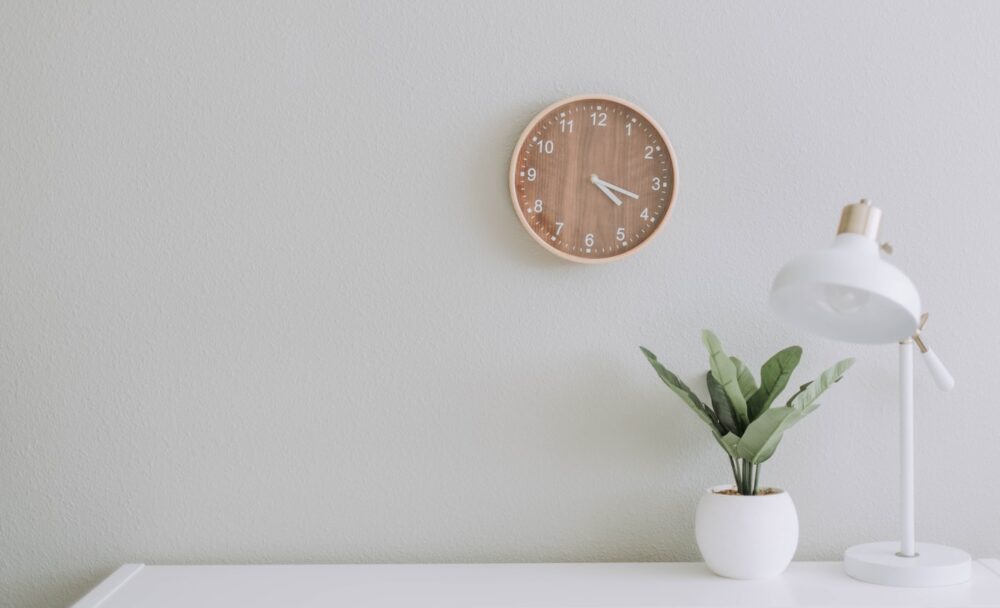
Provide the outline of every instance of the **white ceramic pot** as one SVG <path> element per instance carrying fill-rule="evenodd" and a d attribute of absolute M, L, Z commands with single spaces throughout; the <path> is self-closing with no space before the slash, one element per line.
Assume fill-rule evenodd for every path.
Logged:
<path fill-rule="evenodd" d="M 785 570 L 793 558 L 798 542 L 798 521 L 795 507 L 789 495 L 783 491 L 768 495 L 750 496 L 719 494 L 718 491 L 730 490 L 733 486 L 717 486 L 708 489 L 702 496 L 697 507 L 695 529 L 698 547 L 708 567 L 718 575 L 738 579 L 762 579 L 777 576 Z"/>

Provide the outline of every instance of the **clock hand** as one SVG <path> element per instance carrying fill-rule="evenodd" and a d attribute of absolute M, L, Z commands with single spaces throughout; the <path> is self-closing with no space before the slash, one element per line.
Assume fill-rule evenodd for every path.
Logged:
<path fill-rule="evenodd" d="M 604 194 L 608 197 L 618 206 L 622 206 L 623 202 L 618 197 L 602 184 L 597 184 Z"/>
<path fill-rule="evenodd" d="M 599 178 L 594 174 L 590 180 L 600 187 L 602 186 L 605 188 L 616 191 L 637 200 L 640 197 L 636 194 Z"/>
<path fill-rule="evenodd" d="M 592 174 L 590 180 L 594 184 L 613 202 L 618 206 L 622 206 L 623 202 L 605 186 L 603 181 L 598 178 L 596 174 Z"/>
<path fill-rule="evenodd" d="M 610 183 L 603 180 L 598 180 L 606 187 L 612 190 L 614 190 L 632 198 L 638 200 L 639 196 L 634 193 Z"/>

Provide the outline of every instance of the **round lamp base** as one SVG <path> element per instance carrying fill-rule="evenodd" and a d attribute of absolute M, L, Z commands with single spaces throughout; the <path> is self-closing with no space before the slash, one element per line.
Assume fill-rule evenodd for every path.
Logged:
<path fill-rule="evenodd" d="M 855 579 L 881 585 L 905 587 L 933 587 L 953 585 L 966 582 L 971 579 L 972 565 L 971 555 L 961 550 L 937 544 L 916 543 L 917 557 L 902 557 L 897 554 L 900 547 L 899 542 L 879 542 L 859 545 L 848 548 L 844 555 L 844 567 L 847 574 Z"/>

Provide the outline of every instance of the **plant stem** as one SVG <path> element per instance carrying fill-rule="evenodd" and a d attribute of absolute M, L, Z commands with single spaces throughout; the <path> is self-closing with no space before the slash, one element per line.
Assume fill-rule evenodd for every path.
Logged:
<path fill-rule="evenodd" d="M 737 488 L 740 486 L 740 478 L 737 472 L 736 468 L 735 461 L 732 456 L 729 456 L 732 471 Z"/>
<path fill-rule="evenodd" d="M 756 469 L 753 486 L 753 494 L 756 495 L 758 490 L 759 475 L 760 471 L 761 464 L 757 464 Z"/>

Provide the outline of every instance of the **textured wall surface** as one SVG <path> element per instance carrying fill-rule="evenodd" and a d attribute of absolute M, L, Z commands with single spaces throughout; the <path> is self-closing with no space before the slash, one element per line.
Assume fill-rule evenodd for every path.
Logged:
<path fill-rule="evenodd" d="M 803 524 L 799 559 L 833 559 L 851 543 L 892 538 L 895 532 L 895 349 L 856 347 L 802 335 L 780 323 L 765 306 L 770 280 L 788 256 L 829 242 L 843 203 L 867 195 L 885 209 L 884 233 L 898 248 L 893 260 L 912 275 L 933 315 L 928 337 L 959 379 L 955 391 L 943 395 L 917 370 L 919 536 L 964 547 L 979 556 L 1000 554 L 996 379 L 1000 164 L 1000 5 L 983 3 L 746 3 L 474 2 L 468 3 L 187 2 L 2 2 L 0 10 L 0 606 L 66 605 L 121 563 L 617 560 L 695 560 L 692 509 L 702 488 L 728 480 L 728 462 L 697 420 L 661 385 L 636 348 L 645 343 L 692 382 L 707 366 L 697 332 L 711 326 L 730 350 L 756 365 L 790 342 L 804 345 L 803 381 L 840 357 L 854 354 L 860 362 L 763 467 L 764 481 L 791 491 Z M 681 190 L 669 224 L 648 248 L 621 262 L 593 267 L 564 262 L 537 246 L 517 221 L 508 199 L 506 173 L 512 146 L 528 119 L 551 101 L 582 92 L 604 92 L 634 100 L 662 123 L 678 154 Z"/>

